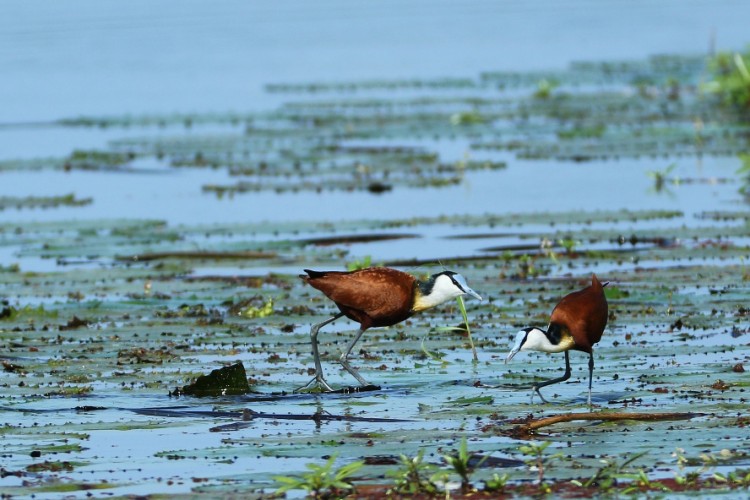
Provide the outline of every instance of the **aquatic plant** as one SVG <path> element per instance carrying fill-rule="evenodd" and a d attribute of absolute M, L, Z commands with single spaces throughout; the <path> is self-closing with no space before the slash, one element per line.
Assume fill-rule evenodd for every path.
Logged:
<path fill-rule="evenodd" d="M 500 475 L 496 473 L 493 473 L 492 477 L 484 481 L 484 491 L 491 492 L 496 492 L 500 493 L 504 491 L 508 483 L 509 477 L 507 473 Z"/>
<path fill-rule="evenodd" d="M 675 473 L 675 481 L 681 485 L 691 485 L 696 483 L 702 471 L 697 470 L 686 471 L 686 467 L 691 464 L 691 460 L 686 457 L 684 448 L 678 448 L 671 454 L 676 460 L 678 469 Z"/>
<path fill-rule="evenodd" d="M 424 461 L 424 450 L 420 449 L 414 457 L 409 457 L 403 454 L 399 456 L 400 466 L 397 470 L 388 470 L 385 475 L 394 479 L 394 485 L 388 490 L 389 494 L 395 493 L 411 495 L 424 494 L 433 495 L 438 492 L 438 483 L 444 480 L 446 472 L 442 471 L 435 465 Z"/>
<path fill-rule="evenodd" d="M 522 254 L 517 260 L 517 271 L 516 278 L 523 279 L 532 278 L 537 276 L 543 274 L 543 270 L 535 265 L 536 257 L 530 254 Z"/>
<path fill-rule="evenodd" d="M 545 489 L 544 478 L 545 472 L 551 465 L 555 461 L 563 457 L 562 453 L 557 453 L 550 455 L 546 455 L 545 450 L 553 443 L 550 441 L 546 441 L 540 444 L 532 443 L 519 447 L 519 451 L 524 455 L 528 456 L 526 463 L 530 470 L 536 470 L 537 474 L 537 484 L 543 489 Z"/>
<path fill-rule="evenodd" d="M 724 52 L 717 54 L 710 62 L 709 67 L 715 79 L 703 85 L 704 90 L 717 95 L 723 105 L 735 111 L 745 120 L 750 120 L 750 49 L 744 53 L 734 52 L 735 53 Z"/>
<path fill-rule="evenodd" d="M 654 185 L 654 190 L 658 193 L 662 192 L 668 180 L 671 173 L 677 166 L 674 162 L 661 170 L 649 171 L 646 174 L 653 179 Z"/>
<path fill-rule="evenodd" d="M 570 254 L 574 252 L 576 248 L 580 245 L 581 242 L 569 236 L 567 236 L 557 240 L 558 244 L 565 250 L 566 254 Z"/>
<path fill-rule="evenodd" d="M 458 306 L 462 316 L 467 334 L 468 339 L 472 352 L 473 358 L 473 362 L 478 363 L 478 357 L 477 352 L 472 337 L 468 317 L 466 310 L 465 304 L 462 296 L 458 296 L 457 299 Z"/>
<path fill-rule="evenodd" d="M 14 321 L 20 318 L 31 321 L 35 319 L 56 318 L 59 313 L 55 310 L 51 310 L 45 309 L 43 303 L 35 307 L 27 305 L 16 307 L 4 303 L 2 309 L 0 309 L 0 320 Z"/>
<path fill-rule="evenodd" d="M 750 469 L 737 469 L 726 474 L 719 473 L 717 472 L 712 475 L 715 481 L 726 484 L 731 487 L 735 488 L 739 487 L 744 488 L 750 488 Z"/>
<path fill-rule="evenodd" d="M 367 255 L 362 258 L 354 261 L 346 263 L 346 267 L 348 271 L 354 271 L 371 267 L 372 265 L 372 260 L 370 255 Z"/>
<path fill-rule="evenodd" d="M 649 478 L 647 472 L 643 469 L 638 469 L 637 472 L 620 474 L 620 477 L 631 481 L 630 485 L 621 491 L 625 494 L 631 494 L 643 491 L 658 491 L 667 492 L 672 491 L 668 486 L 658 481 L 653 480 Z"/>
<path fill-rule="evenodd" d="M 641 457 L 649 452 L 642 452 L 631 456 L 620 463 L 615 459 L 602 459 L 601 462 L 603 465 L 597 469 L 593 476 L 585 481 L 573 480 L 572 483 L 582 487 L 588 488 L 595 487 L 605 492 L 614 488 L 618 483 L 618 479 L 622 479 L 627 467 Z"/>
<path fill-rule="evenodd" d="M 89 150 L 74 150 L 67 158 L 64 165 L 64 170 L 71 170 L 75 169 L 86 170 L 100 170 L 113 168 L 122 166 L 135 158 L 135 154 L 111 151 Z"/>
<path fill-rule="evenodd" d="M 264 302 L 262 306 L 255 306 L 248 304 L 241 308 L 237 311 L 236 315 L 246 318 L 264 318 L 269 316 L 273 314 L 274 310 L 273 308 L 274 302 L 273 298 L 271 297 Z"/>
<path fill-rule="evenodd" d="M 25 197 L 5 196 L 0 196 L 0 211 L 12 208 L 19 209 L 41 208 L 46 209 L 63 206 L 74 207 L 80 207 L 89 205 L 93 202 L 93 198 L 78 198 L 73 193 L 57 196 L 29 196 Z"/>
<path fill-rule="evenodd" d="M 447 454 L 442 456 L 445 461 L 461 479 L 461 490 L 464 494 L 471 490 L 471 483 L 470 478 L 474 470 L 475 466 L 470 465 L 472 454 L 468 452 L 467 441 L 464 436 L 461 441 L 458 451 L 454 454 Z"/>
<path fill-rule="evenodd" d="M 543 78 L 537 82 L 537 87 L 533 95 L 534 98 L 539 99 L 548 99 L 552 96 L 552 92 L 560 85 L 559 81 L 553 79 L 549 79 Z"/>
<path fill-rule="evenodd" d="M 708 452 L 700 453 L 697 458 L 687 456 L 684 449 L 678 447 L 671 455 L 676 460 L 678 469 L 675 473 L 675 480 L 679 485 L 697 486 L 699 478 L 719 465 L 724 465 L 735 460 L 741 460 L 747 458 L 747 453 L 724 449 L 714 453 Z M 726 484 L 732 487 L 746 487 L 750 485 L 750 473 L 738 469 L 724 474 L 715 471 L 712 476 L 717 482 Z"/>
<path fill-rule="evenodd" d="M 740 176 L 741 186 L 739 192 L 744 196 L 746 200 L 750 198 L 750 153 L 742 153 L 738 155 L 738 157 L 743 165 L 739 168 L 736 173 Z"/>
<path fill-rule="evenodd" d="M 280 485 L 275 494 L 281 495 L 292 490 L 305 490 L 313 499 L 321 499 L 340 498 L 346 493 L 351 491 L 355 488 L 350 481 L 351 477 L 365 464 L 361 461 L 357 461 L 344 465 L 338 469 L 334 469 L 336 455 L 332 455 L 323 465 L 311 463 L 305 465 L 309 471 L 298 476 L 274 476 L 273 479 Z"/>

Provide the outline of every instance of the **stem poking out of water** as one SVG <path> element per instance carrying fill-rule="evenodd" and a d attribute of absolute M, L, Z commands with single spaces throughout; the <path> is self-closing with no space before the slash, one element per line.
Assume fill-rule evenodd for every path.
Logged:
<path fill-rule="evenodd" d="M 478 358 L 477 353 L 471 334 L 469 323 L 464 301 L 462 296 L 458 296 L 457 300 L 459 308 L 462 314 L 468 337 L 473 356 L 473 362 L 478 364 Z"/>

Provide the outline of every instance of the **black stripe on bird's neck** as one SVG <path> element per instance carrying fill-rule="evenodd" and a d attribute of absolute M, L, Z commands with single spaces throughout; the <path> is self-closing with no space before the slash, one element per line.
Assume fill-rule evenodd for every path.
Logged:
<path fill-rule="evenodd" d="M 462 287 L 451 277 L 456 274 L 455 272 L 446 270 L 446 271 L 431 275 L 426 281 L 416 280 L 417 291 L 419 296 L 425 297 L 430 295 L 434 288 L 436 280 L 442 275 L 448 276 L 459 289 Z"/>
<path fill-rule="evenodd" d="M 426 281 L 416 280 L 416 284 L 415 295 L 423 297 L 428 296 L 432 291 L 434 287 L 436 278 L 437 275 L 432 275 Z"/>
<path fill-rule="evenodd" d="M 564 334 L 564 330 L 562 326 L 553 322 L 549 327 L 545 333 L 546 336 L 549 340 L 551 344 L 555 345 L 559 345 L 562 339 Z"/>

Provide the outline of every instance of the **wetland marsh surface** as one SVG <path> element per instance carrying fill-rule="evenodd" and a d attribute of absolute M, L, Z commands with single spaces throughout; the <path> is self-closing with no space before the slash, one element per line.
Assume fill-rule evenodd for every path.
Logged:
<path fill-rule="evenodd" d="M 564 10 L 555 3 L 471 2 L 460 13 L 448 2 L 367 5 L 357 12 L 344 2 L 294 3 L 272 10 L 270 4 L 135 2 L 129 11 L 82 0 L 73 8 L 29 2 L 4 5 L 14 17 L 0 16 L 0 63 L 13 75 L 0 83 L 0 226 L 0 494 L 10 497 L 65 498 L 177 495 L 201 497 L 266 495 L 279 487 L 273 476 L 296 475 L 334 455 L 338 466 L 363 459 L 354 485 L 388 484 L 404 453 L 448 470 L 443 458 L 467 440 L 468 451 L 487 457 L 471 478 L 477 489 L 503 473 L 518 496 L 539 477 L 523 445 L 551 441 L 543 480 L 582 497 L 592 492 L 569 481 L 585 482 L 609 463 L 623 463 L 642 452 L 618 477 L 649 492 L 649 481 L 697 476 L 702 480 L 750 469 L 747 433 L 750 259 L 747 162 L 750 127 L 700 89 L 712 78 L 707 55 L 712 40 L 718 50 L 741 50 L 748 41 L 743 2 L 572 2 Z M 335 306 L 296 277 L 304 269 L 340 269 L 369 262 L 427 275 L 445 266 L 461 272 L 485 301 L 465 301 L 479 361 L 474 363 L 458 307 L 451 302 L 391 328 L 367 331 L 354 353 L 353 364 L 378 390 L 345 394 L 294 394 L 311 376 L 310 326 L 332 315 Z M 545 325 L 555 304 L 565 294 L 586 285 L 593 271 L 604 281 L 611 312 L 605 335 L 597 346 L 592 412 L 688 413 L 691 418 L 650 422 L 567 422 L 521 437 L 509 431 L 527 418 L 588 411 L 586 355 L 572 353 L 572 379 L 543 390 L 550 403 L 529 402 L 531 383 L 563 374 L 564 356 L 522 353 L 503 364 L 518 328 Z M 247 395 L 197 398 L 172 393 L 212 370 L 240 361 L 253 391 Z M 340 319 L 319 335 L 328 382 L 339 388 L 354 383 L 335 361 L 357 326 Z M 694 494 L 719 496 L 738 486 L 730 481 Z"/>

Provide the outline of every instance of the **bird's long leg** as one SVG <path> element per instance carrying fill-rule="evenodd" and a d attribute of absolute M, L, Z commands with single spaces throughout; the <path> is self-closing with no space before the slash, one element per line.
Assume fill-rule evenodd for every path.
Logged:
<path fill-rule="evenodd" d="M 352 350 L 354 346 L 358 341 L 366 329 L 360 328 L 354 337 L 347 346 L 346 350 L 342 354 L 339 361 L 343 368 L 349 372 L 362 386 L 370 385 L 358 372 L 358 371 L 351 366 L 348 361 L 348 357 Z"/>
<path fill-rule="evenodd" d="M 531 397 L 531 401 L 533 404 L 533 397 L 535 391 L 539 396 L 543 403 L 547 403 L 548 401 L 544 399 L 544 398 L 540 392 L 539 389 L 546 386 L 565 381 L 569 379 L 571 375 L 571 370 L 569 360 L 569 351 L 564 351 L 566 364 L 565 373 L 560 377 L 547 380 L 539 383 L 535 383 L 532 387 L 533 391 Z"/>
<path fill-rule="evenodd" d="M 340 312 L 332 317 L 318 324 L 314 325 L 311 329 L 311 343 L 315 366 L 315 377 L 309 382 L 303 386 L 295 389 L 295 392 L 305 389 L 314 384 L 326 391 L 330 392 L 334 391 L 326 381 L 325 381 L 321 364 L 317 339 L 318 331 L 324 326 L 331 323 L 345 314 Z"/>
<path fill-rule="evenodd" d="M 588 400 L 588 404 L 591 408 L 592 403 L 591 399 L 592 387 L 593 374 L 594 364 L 593 351 L 588 354 L 590 355 L 589 364 L 589 387 Z"/>

